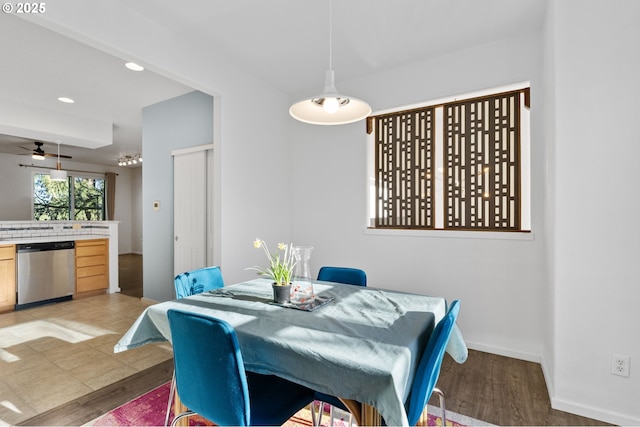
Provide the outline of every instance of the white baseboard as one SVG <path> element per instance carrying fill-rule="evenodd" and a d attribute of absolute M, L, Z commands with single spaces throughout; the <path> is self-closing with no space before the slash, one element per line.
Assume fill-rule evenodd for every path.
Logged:
<path fill-rule="evenodd" d="M 562 411 L 616 425 L 629 425 L 640 426 L 640 419 L 633 418 L 622 414 L 610 411 L 605 409 L 588 406 L 561 398 L 556 397 L 554 387 L 554 382 L 549 369 L 543 357 L 542 359 L 541 366 L 551 402 L 551 407 L 556 410 Z"/>
<path fill-rule="evenodd" d="M 630 426 L 628 425 L 640 426 L 640 419 L 633 418 L 628 416 L 601 408 L 587 406 L 571 401 L 555 397 L 554 382 L 549 369 L 542 356 L 528 353 L 515 351 L 511 349 L 474 342 L 466 341 L 467 348 L 507 357 L 523 360 L 540 364 L 549 395 L 552 408 L 558 410 L 612 424 Z"/>
<path fill-rule="evenodd" d="M 640 418 L 632 418 L 625 415 L 600 408 L 591 407 L 562 399 L 551 397 L 551 404 L 552 408 L 558 410 L 609 423 L 622 426 L 640 426 Z"/>
<path fill-rule="evenodd" d="M 471 341 L 465 341 L 468 348 L 471 349 L 484 352 L 498 355 L 531 362 L 537 363 L 541 363 L 541 356 L 534 354 L 516 351 L 503 347 L 493 346 Z"/>

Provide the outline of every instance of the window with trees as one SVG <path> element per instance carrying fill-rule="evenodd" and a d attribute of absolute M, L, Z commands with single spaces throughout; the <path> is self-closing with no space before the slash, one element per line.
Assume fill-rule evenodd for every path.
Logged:
<path fill-rule="evenodd" d="M 93 221 L 105 219 L 105 179 L 97 177 L 68 176 L 67 180 L 61 181 L 51 180 L 49 174 L 33 173 L 33 214 L 34 220 L 70 220 Z"/>
<path fill-rule="evenodd" d="M 413 108 L 376 115 L 368 118 L 367 131 L 372 137 L 372 165 L 370 169 L 370 228 L 445 230 L 494 231 L 529 231 L 529 112 L 529 87 L 514 90 L 424 105 Z"/>

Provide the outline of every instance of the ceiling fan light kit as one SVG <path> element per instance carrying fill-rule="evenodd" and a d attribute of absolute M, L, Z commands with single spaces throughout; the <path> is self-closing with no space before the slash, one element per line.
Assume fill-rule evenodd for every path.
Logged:
<path fill-rule="evenodd" d="M 68 155 L 63 155 L 58 152 L 58 155 L 45 152 L 42 148 L 45 143 L 38 141 L 34 141 L 36 148 L 34 149 L 20 146 L 22 149 L 30 151 L 32 159 L 37 160 L 43 160 L 47 157 L 57 157 L 58 159 L 62 158 L 71 159 L 72 157 Z"/>
<path fill-rule="evenodd" d="M 329 0 L 329 70 L 327 70 L 325 77 L 325 86 L 322 94 L 296 102 L 290 107 L 289 112 L 292 117 L 302 122 L 319 125 L 337 125 L 350 123 L 364 119 L 371 114 L 371 108 L 366 102 L 359 99 L 339 94 L 336 89 L 335 84 L 335 76 L 332 66 L 332 39 L 331 0 Z"/>
<path fill-rule="evenodd" d="M 41 142 L 36 141 L 35 143 L 36 147 L 33 151 L 32 154 L 32 159 L 37 160 L 44 160 L 45 158 L 45 153 L 42 149 L 42 147 L 43 143 Z"/>

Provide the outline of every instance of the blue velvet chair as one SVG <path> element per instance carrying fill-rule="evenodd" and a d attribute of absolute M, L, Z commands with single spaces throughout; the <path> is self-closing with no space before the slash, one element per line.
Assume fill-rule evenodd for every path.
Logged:
<path fill-rule="evenodd" d="M 179 299 L 215 289 L 224 287 L 224 283 L 220 267 L 216 266 L 211 266 L 185 272 L 177 275 L 174 279 L 174 283 L 176 298 Z M 165 422 L 164 426 L 168 425 L 171 406 L 174 399 L 175 387 L 175 371 L 170 389 L 166 412 Z"/>
<path fill-rule="evenodd" d="M 367 283 L 366 273 L 363 270 L 354 268 L 324 266 L 319 271 L 317 280 L 356 285 L 365 287 Z"/>
<path fill-rule="evenodd" d="M 450 306 L 445 316 L 436 326 L 428 341 L 427 345 L 419 364 L 414 378 L 409 397 L 405 403 L 409 425 L 416 426 L 433 392 L 439 396 L 440 406 L 443 425 L 446 425 L 446 412 L 444 396 L 441 390 L 435 387 L 439 376 L 444 354 L 459 312 L 459 300 L 454 300 Z"/>
<path fill-rule="evenodd" d="M 182 298 L 223 287 L 224 285 L 220 267 L 216 266 L 212 266 L 186 272 L 180 274 L 175 277 L 174 282 L 176 298 Z"/>
<path fill-rule="evenodd" d="M 365 271 L 355 268 L 344 267 L 322 266 L 319 271 L 317 280 L 366 287 L 367 279 Z M 318 426 L 321 424 L 323 411 L 323 403 L 325 402 L 331 405 L 330 414 L 330 422 L 332 426 L 334 421 L 333 406 L 345 411 L 349 411 L 346 407 L 337 397 L 318 392 L 316 392 L 315 398 L 319 403 L 319 412 L 315 415 L 315 405 L 311 405 L 311 409 L 314 425 Z M 348 423 L 351 424 L 351 417 Z"/>
<path fill-rule="evenodd" d="M 245 372 L 242 355 L 234 328 L 225 321 L 195 313 L 170 309 L 168 315 L 174 353 L 174 361 L 177 389 L 180 398 L 189 411 L 176 415 L 172 423 L 173 426 L 181 419 L 197 413 L 219 426 L 281 425 L 297 412 L 313 400 L 313 390 L 273 375 L 263 375 Z"/>

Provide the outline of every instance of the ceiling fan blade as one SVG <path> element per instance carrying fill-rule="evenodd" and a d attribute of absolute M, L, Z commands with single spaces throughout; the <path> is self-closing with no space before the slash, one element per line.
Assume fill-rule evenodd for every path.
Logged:
<path fill-rule="evenodd" d="M 53 153 L 44 153 L 43 155 L 46 157 L 50 157 L 57 158 L 58 156 L 57 154 Z M 62 158 L 71 159 L 72 157 L 72 156 L 60 154 L 59 157 Z"/>

